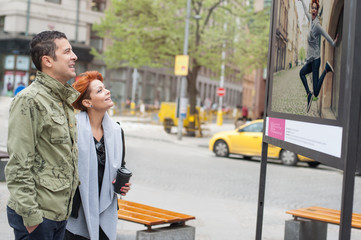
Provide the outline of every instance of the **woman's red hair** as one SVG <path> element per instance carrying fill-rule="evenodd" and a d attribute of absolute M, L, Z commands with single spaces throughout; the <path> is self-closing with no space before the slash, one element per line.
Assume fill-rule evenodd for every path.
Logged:
<path fill-rule="evenodd" d="M 319 6 L 319 1 L 317 0 L 312 0 L 312 5 L 315 3 L 317 6 L 317 10 L 319 10 L 320 4 Z"/>
<path fill-rule="evenodd" d="M 81 74 L 77 77 L 75 82 L 71 86 L 80 93 L 80 95 L 74 103 L 72 104 L 74 108 L 83 111 L 87 111 L 87 108 L 82 104 L 82 100 L 85 99 L 89 99 L 90 97 L 90 91 L 88 91 L 88 88 L 91 81 L 95 80 L 99 80 L 103 83 L 103 78 L 102 74 L 97 71 L 88 71 Z"/>

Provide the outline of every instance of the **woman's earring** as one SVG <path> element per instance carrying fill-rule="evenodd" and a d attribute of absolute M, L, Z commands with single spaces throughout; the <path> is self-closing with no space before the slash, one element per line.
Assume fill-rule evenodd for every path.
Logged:
<path fill-rule="evenodd" d="M 90 108 L 92 108 L 92 105 L 90 105 Z"/>

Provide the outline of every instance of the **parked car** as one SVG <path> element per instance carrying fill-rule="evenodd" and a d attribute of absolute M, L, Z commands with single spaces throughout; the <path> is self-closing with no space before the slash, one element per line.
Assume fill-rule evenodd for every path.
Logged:
<path fill-rule="evenodd" d="M 222 157 L 227 157 L 231 154 L 237 154 L 242 155 L 245 159 L 249 159 L 255 156 L 261 156 L 262 148 L 263 122 L 262 118 L 259 120 L 255 120 L 245 124 L 239 127 L 234 130 L 229 131 L 225 131 L 217 133 L 210 139 L 209 146 L 209 150 L 213 151 L 217 156 Z M 284 165 L 292 166 L 296 165 L 298 161 L 302 161 L 306 162 L 311 167 L 317 167 L 320 163 L 309 158 L 295 153 L 291 151 L 269 144 L 268 147 L 268 157 L 273 158 L 280 159 Z"/>

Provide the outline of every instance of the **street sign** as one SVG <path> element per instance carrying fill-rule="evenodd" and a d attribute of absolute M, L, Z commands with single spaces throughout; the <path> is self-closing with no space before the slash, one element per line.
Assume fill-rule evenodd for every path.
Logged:
<path fill-rule="evenodd" d="M 220 96 L 224 96 L 226 92 L 227 91 L 223 88 L 219 87 L 217 90 L 217 95 Z"/>
<path fill-rule="evenodd" d="M 187 114 L 188 99 L 186 98 L 180 98 L 179 110 L 180 118 L 181 119 L 185 119 Z"/>
<path fill-rule="evenodd" d="M 177 55 L 175 59 L 175 75 L 180 76 L 187 76 L 188 74 L 189 56 L 187 55 Z"/>

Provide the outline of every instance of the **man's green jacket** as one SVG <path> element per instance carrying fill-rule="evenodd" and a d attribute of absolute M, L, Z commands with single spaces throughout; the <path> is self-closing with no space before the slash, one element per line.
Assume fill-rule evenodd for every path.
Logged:
<path fill-rule="evenodd" d="M 8 151 L 10 158 L 5 170 L 6 182 L 11 195 L 7 205 L 21 215 L 25 226 L 33 226 L 42 222 L 44 218 L 56 221 L 66 220 L 70 216 L 73 195 L 79 183 L 78 172 L 78 158 L 76 123 L 74 110 L 71 104 L 77 99 L 79 93 L 68 84 L 63 85 L 58 81 L 42 72 L 38 72 L 35 81 L 16 96 L 11 104 L 8 131 Z"/>

